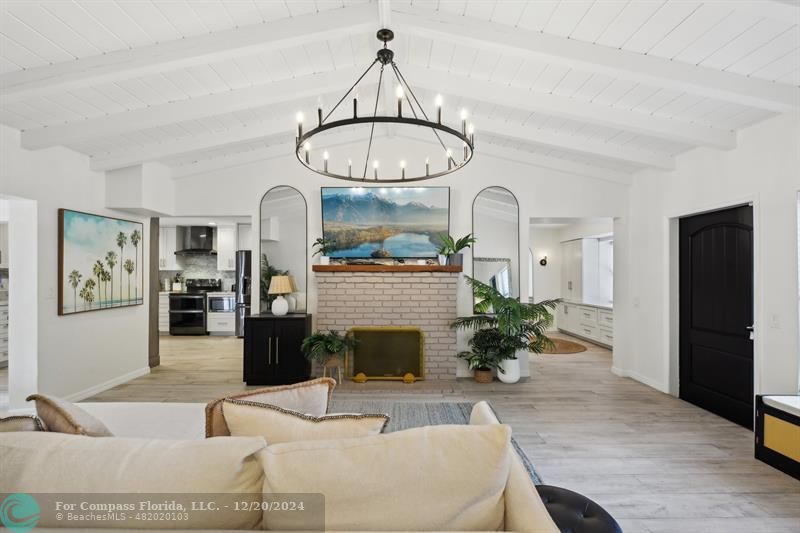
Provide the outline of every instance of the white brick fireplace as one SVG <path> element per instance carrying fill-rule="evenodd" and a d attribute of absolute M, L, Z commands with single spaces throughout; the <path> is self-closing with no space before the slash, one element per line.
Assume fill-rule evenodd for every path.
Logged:
<path fill-rule="evenodd" d="M 374 268 L 369 271 L 353 271 L 351 267 L 333 265 L 329 267 L 315 266 L 318 294 L 316 321 L 318 330 L 337 330 L 343 333 L 355 326 L 417 326 L 424 332 L 425 371 L 427 380 L 456 379 L 456 333 L 449 326 L 456 317 L 456 295 L 459 272 L 454 269 L 450 271 L 418 271 L 413 267 L 394 267 L 393 271 Z"/>

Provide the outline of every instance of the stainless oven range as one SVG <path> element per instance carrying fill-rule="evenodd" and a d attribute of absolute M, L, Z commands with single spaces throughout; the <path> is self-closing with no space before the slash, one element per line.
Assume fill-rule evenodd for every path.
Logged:
<path fill-rule="evenodd" d="M 220 291 L 222 284 L 221 280 L 209 279 L 186 279 L 186 292 L 169 294 L 169 331 L 171 335 L 207 335 L 207 305 L 206 301 L 208 292 Z"/>

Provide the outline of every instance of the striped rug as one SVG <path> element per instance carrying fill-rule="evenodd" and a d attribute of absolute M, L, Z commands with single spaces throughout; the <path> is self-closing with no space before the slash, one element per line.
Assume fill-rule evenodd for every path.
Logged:
<path fill-rule="evenodd" d="M 384 400 L 341 400 L 334 397 L 328 411 L 332 413 L 384 413 L 390 415 L 390 421 L 385 432 L 392 432 L 420 426 L 450 424 L 468 424 L 472 404 L 464 402 L 396 402 Z M 512 444 L 522 461 L 531 478 L 535 484 L 542 484 L 542 481 L 528 457 L 512 437 Z"/>

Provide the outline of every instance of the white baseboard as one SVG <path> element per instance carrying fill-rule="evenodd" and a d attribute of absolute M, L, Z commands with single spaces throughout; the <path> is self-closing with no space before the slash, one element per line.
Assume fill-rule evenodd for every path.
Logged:
<path fill-rule="evenodd" d="M 636 372 L 629 371 L 612 366 L 611 370 L 613 374 L 622 377 L 627 377 L 640 382 L 650 387 L 666 394 L 670 394 L 667 386 L 652 379 L 644 376 Z"/>
<path fill-rule="evenodd" d="M 150 367 L 144 367 L 113 378 L 107 381 L 93 386 L 78 392 L 66 396 L 65 399 L 72 402 L 77 402 L 95 395 L 136 378 L 150 373 Z"/>

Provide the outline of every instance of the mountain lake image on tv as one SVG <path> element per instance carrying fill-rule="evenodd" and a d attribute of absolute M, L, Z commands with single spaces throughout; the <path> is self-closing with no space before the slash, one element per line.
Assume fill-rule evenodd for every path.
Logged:
<path fill-rule="evenodd" d="M 449 187 L 351 187 L 322 187 L 322 199 L 323 237 L 332 243 L 332 250 L 328 256 L 340 258 L 436 258 L 438 248 L 441 244 L 440 235 L 449 233 Z"/>

